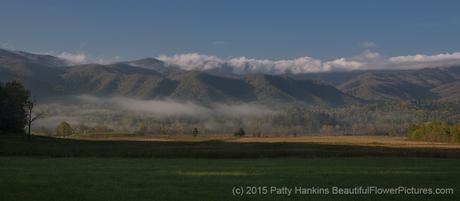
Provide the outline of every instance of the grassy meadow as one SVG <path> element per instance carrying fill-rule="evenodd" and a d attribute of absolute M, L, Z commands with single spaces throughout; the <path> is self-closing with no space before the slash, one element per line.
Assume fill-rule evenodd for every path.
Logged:
<path fill-rule="evenodd" d="M 140 159 L 124 158 L 38 158 L 16 157 L 1 157 L 0 164 L 0 200 L 28 201 L 33 200 L 79 201 L 84 200 L 134 200 L 138 201 L 149 200 L 307 200 L 380 200 L 458 200 L 458 194 L 448 195 L 290 195 L 261 194 L 256 195 L 233 196 L 232 188 L 236 186 L 317 187 L 329 187 L 333 186 L 346 187 L 362 186 L 395 187 L 401 186 L 454 188 L 456 194 L 460 189 L 460 159 L 412 158 L 379 158 L 373 157 L 345 158 L 275 159 L 158 159 L 144 158 Z"/>
<path fill-rule="evenodd" d="M 124 200 L 262 200 L 453 200 L 459 200 L 458 193 L 460 189 L 460 148 L 455 144 L 427 144 L 407 141 L 398 138 L 372 137 L 357 137 L 351 138 L 338 136 L 336 142 L 330 140 L 335 137 L 262 138 L 258 140 L 253 138 L 211 137 L 192 138 L 186 137 L 173 138 L 148 136 L 143 141 L 141 135 L 129 140 L 121 136 L 107 137 L 106 141 L 100 136 L 89 136 L 79 139 L 32 136 L 31 140 L 23 136 L 1 136 L 0 141 L 0 200 L 10 201 L 49 200 L 109 200 L 113 201 Z M 438 195 L 409 195 L 405 194 L 393 195 L 336 195 L 302 194 L 280 195 L 270 191 L 274 187 L 331 188 L 335 186 L 345 188 L 375 186 L 381 188 L 396 188 L 400 186 L 420 188 L 449 188 L 454 190 L 454 194 Z M 233 195 L 234 187 L 248 187 L 268 188 L 269 192 L 252 195 Z"/>
<path fill-rule="evenodd" d="M 431 143 L 412 141 L 406 141 L 399 138 L 355 136 L 333 136 L 319 137 L 315 136 L 297 137 L 270 137 L 258 138 L 250 137 L 238 138 L 227 136 L 203 136 L 199 137 L 183 136 L 172 137 L 158 136 L 133 136 L 129 137 L 121 135 L 109 136 L 104 139 L 101 135 L 66 138 L 59 138 L 40 136 L 32 136 L 31 140 L 24 136 L 0 136 L 0 156 L 69 157 L 136 157 L 165 158 L 233 158 L 237 159 L 244 158 L 269 158 L 292 157 L 302 158 L 325 157 L 429 157 L 460 158 L 460 148 L 459 144 Z"/>

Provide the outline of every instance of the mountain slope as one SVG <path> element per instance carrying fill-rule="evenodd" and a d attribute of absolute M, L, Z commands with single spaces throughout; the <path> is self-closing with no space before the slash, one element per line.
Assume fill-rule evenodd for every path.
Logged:
<path fill-rule="evenodd" d="M 64 64 L 64 61 L 54 57 L 46 55 L 36 55 L 28 53 L 4 50 L 0 49 L 0 81 L 21 80 L 27 88 L 35 92 L 39 96 L 48 96 L 58 94 L 60 90 L 55 86 L 59 86 L 61 82 L 59 75 L 63 73 L 65 69 L 56 65 Z"/>
<path fill-rule="evenodd" d="M 454 67 L 430 68 L 411 70 L 371 70 L 363 71 L 341 72 L 316 73 L 296 75 L 288 75 L 296 79 L 316 79 L 326 83 L 329 83 L 335 86 L 343 92 L 367 100 L 404 100 L 437 99 L 460 100 L 452 97 L 447 98 L 448 94 L 441 92 L 439 88 L 445 85 L 449 85 L 460 80 L 460 67 L 456 66 Z M 451 92 L 456 87 L 450 87 Z"/>
<path fill-rule="evenodd" d="M 171 98 L 186 100 L 193 100 L 203 102 L 209 102 L 213 101 L 224 102 L 232 101 L 241 102 L 248 102 L 256 100 L 252 87 L 243 80 L 216 76 L 201 72 L 188 72 L 174 78 L 180 83 L 171 95 Z"/>
<path fill-rule="evenodd" d="M 460 100 L 460 81 L 456 81 L 451 83 L 442 85 L 432 89 L 433 92 L 439 94 L 439 95 L 441 98 L 441 100 L 453 101 L 457 101 Z"/>
<path fill-rule="evenodd" d="M 349 103 L 358 102 L 359 100 L 343 93 L 331 86 L 308 80 L 296 80 L 286 77 L 266 75 L 252 75 L 242 78 L 236 78 L 222 77 L 200 72 L 191 72 L 175 77 L 179 82 L 178 86 L 171 95 L 172 98 L 184 100 L 193 100 L 203 102 L 209 102 L 213 101 L 222 102 L 251 102 L 274 103 L 301 103 L 313 105 L 325 105 L 332 106 L 341 105 Z"/>
<path fill-rule="evenodd" d="M 42 96 L 56 96 L 86 94 L 101 96 L 123 96 L 144 99 L 168 98 L 202 103 L 223 102 L 253 102 L 276 103 L 302 103 L 312 105 L 340 105 L 356 101 L 356 99 L 343 93 L 331 86 L 307 80 L 296 80 L 282 76 L 254 75 L 244 77 L 240 76 L 219 76 L 226 71 L 208 72 L 186 71 L 174 66 L 169 66 L 158 60 L 151 58 L 105 65 L 97 64 L 90 64 L 60 67 L 60 60 L 51 56 L 44 56 L 21 52 L 2 51 L 0 55 L 0 77 L 1 81 L 16 79 L 22 80 L 33 93 Z"/>
<path fill-rule="evenodd" d="M 219 102 L 254 102 L 274 104 L 285 103 L 298 103 L 310 105 L 316 105 L 337 106 L 360 102 L 364 100 L 394 100 L 435 99 L 453 101 L 459 101 L 460 87 L 460 66 L 453 67 L 433 68 L 414 70 L 390 70 L 316 73 L 296 75 L 266 75 L 262 74 L 246 75 L 234 75 L 226 69 L 217 69 L 207 72 L 189 71 L 183 70 L 176 66 L 170 66 L 159 60 L 153 58 L 149 58 L 106 65 L 96 64 L 91 64 L 68 66 L 66 62 L 58 58 L 47 55 L 40 55 L 23 52 L 0 50 L 0 81 L 4 82 L 15 79 L 22 80 L 34 95 L 41 97 L 50 97 L 68 95 L 89 94 L 101 96 L 124 96 L 143 99 L 163 99 L 167 98 L 204 103 Z"/>
<path fill-rule="evenodd" d="M 157 59 L 151 58 L 147 58 L 143 59 L 135 60 L 133 61 L 121 62 L 118 64 L 124 64 L 132 66 L 137 67 L 143 68 L 155 71 L 163 75 L 167 75 L 184 72 L 183 70 L 176 66 L 170 65 L 166 65 L 164 62 Z"/>
<path fill-rule="evenodd" d="M 310 80 L 297 80 L 287 77 L 267 75 L 254 75 L 246 77 L 246 79 L 254 88 L 254 90 L 259 101 L 268 102 L 272 101 L 283 102 L 303 102 L 315 105 L 327 105 L 331 106 L 340 105 L 356 102 L 360 100 L 343 93 L 332 86 Z"/>
<path fill-rule="evenodd" d="M 439 68 L 427 68 L 429 69 L 413 70 L 367 72 L 357 76 L 339 85 L 338 88 L 344 92 L 368 100 L 397 100 L 420 99 L 435 99 L 442 98 L 442 94 L 438 93 L 432 89 L 440 86 L 454 82 L 457 80 L 454 76 L 445 69 Z"/>
<path fill-rule="evenodd" d="M 123 64 L 110 65 L 106 66 L 104 65 L 90 64 L 71 67 L 62 75 L 64 82 L 64 88 L 71 94 L 80 94 L 85 93 L 97 95 L 122 96 L 141 98 L 145 99 L 168 96 L 177 85 L 175 81 L 162 77 L 161 74 L 151 70 L 135 67 Z"/>

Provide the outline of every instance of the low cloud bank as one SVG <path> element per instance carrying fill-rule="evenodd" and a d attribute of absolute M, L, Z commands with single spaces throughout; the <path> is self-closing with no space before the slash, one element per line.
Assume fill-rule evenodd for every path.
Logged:
<path fill-rule="evenodd" d="M 454 65 L 460 65 L 460 52 L 436 54 L 434 55 L 426 55 L 422 54 L 401 56 L 389 57 L 384 56 L 376 52 L 370 50 L 366 50 L 361 54 L 357 56 L 348 58 L 340 58 L 329 61 L 323 61 L 308 56 L 291 59 L 281 60 L 257 59 L 242 57 L 224 59 L 214 56 L 195 53 L 170 55 L 161 55 L 157 58 L 171 65 L 175 65 L 186 70 L 197 70 L 201 71 L 222 68 L 230 68 L 233 72 L 237 74 L 258 73 L 275 74 L 294 73 L 292 74 L 319 72 L 340 71 L 365 70 L 392 69 L 415 69 L 431 67 L 440 67 Z M 372 44 L 365 44 L 368 46 Z"/>
<path fill-rule="evenodd" d="M 112 123 L 117 119 L 119 120 L 125 117 L 136 117 L 140 119 L 148 118 L 163 119 L 176 119 L 187 118 L 200 119 L 209 127 L 216 127 L 213 119 L 238 119 L 248 117 L 261 117 L 267 115 L 274 115 L 276 112 L 264 106 L 255 104 L 227 104 L 217 103 L 210 106 L 204 106 L 188 102 L 181 102 L 173 100 L 143 100 L 121 97 L 103 98 L 87 95 L 74 96 L 73 101 L 69 102 L 57 100 L 56 103 L 43 104 L 38 106 L 37 111 L 41 112 L 45 112 L 45 118 L 37 120 L 33 127 L 37 128 L 41 127 L 54 128 L 60 121 L 66 121 L 73 125 L 77 125 L 81 123 L 94 126 L 100 124 L 109 124 L 113 127 L 118 127 Z"/>
<path fill-rule="evenodd" d="M 117 108 L 133 112 L 156 115 L 161 117 L 170 116 L 215 116 L 213 115 L 233 117 L 242 116 L 256 116 L 272 114 L 275 112 L 263 106 L 254 104 L 233 104 L 235 105 L 217 103 L 208 107 L 203 106 L 188 102 L 181 102 L 173 100 L 141 100 L 122 97 L 102 98 L 86 95 L 81 95 L 76 97 L 85 103 L 90 103 L 106 105 L 111 105 Z"/>
<path fill-rule="evenodd" d="M 66 61 L 69 65 L 75 65 L 92 63 L 103 64 L 109 64 L 117 62 L 120 60 L 120 56 L 116 56 L 111 58 L 89 58 L 85 53 L 81 52 L 78 53 L 62 52 L 58 54 L 53 54 L 53 50 L 47 54 L 51 54 L 54 55 L 59 58 Z"/>
<path fill-rule="evenodd" d="M 70 64 L 74 65 L 79 64 L 87 63 L 87 58 L 85 54 L 83 53 L 75 53 L 63 52 L 55 56 L 66 61 Z"/>
<path fill-rule="evenodd" d="M 364 70 L 377 70 L 386 69 L 390 70 L 403 69 L 416 69 L 434 67 L 441 67 L 455 65 L 460 65 L 460 52 L 445 53 L 430 55 L 423 54 L 407 55 L 390 57 L 382 55 L 377 52 L 367 49 L 359 55 L 352 57 L 344 57 L 326 61 L 307 56 L 290 59 L 275 60 L 265 59 L 257 59 L 244 57 L 238 57 L 223 59 L 216 56 L 194 53 L 167 55 L 161 55 L 156 58 L 170 65 L 177 66 L 185 70 L 191 70 L 204 71 L 222 68 L 227 68 L 236 74 L 260 73 L 269 74 L 281 74 L 290 73 L 295 74 L 321 72 Z M 85 53 L 75 53 L 64 52 L 54 55 L 66 61 L 72 65 L 90 63 L 108 64 L 121 61 L 119 56 L 106 59 L 88 59 Z M 377 46 L 372 42 L 363 42 L 362 47 L 371 48 Z"/>

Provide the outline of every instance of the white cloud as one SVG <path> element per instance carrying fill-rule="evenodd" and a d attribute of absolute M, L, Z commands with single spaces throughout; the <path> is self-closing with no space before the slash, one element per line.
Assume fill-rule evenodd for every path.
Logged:
<path fill-rule="evenodd" d="M 108 58 L 100 58 L 93 61 L 92 63 L 103 64 L 103 65 L 108 64 L 115 63 L 119 61 L 120 61 L 120 57 L 118 56 L 114 56 L 116 57 Z"/>
<path fill-rule="evenodd" d="M 214 56 L 205 55 L 195 53 L 181 54 L 170 56 L 162 55 L 157 58 L 171 65 L 176 65 L 186 70 L 206 70 L 224 67 L 225 66 L 232 68 L 234 72 L 238 74 L 253 73 L 259 73 L 280 74 L 289 72 L 293 73 L 312 72 L 322 71 L 321 66 L 321 61 L 310 57 L 302 57 L 291 60 L 267 60 L 251 59 L 244 57 L 232 58 L 228 60 L 224 60 Z"/>
<path fill-rule="evenodd" d="M 218 68 L 230 68 L 234 73 L 239 74 L 256 73 L 277 74 L 292 73 L 296 74 L 301 73 L 337 71 L 363 70 L 388 69 L 414 69 L 432 67 L 438 67 L 454 65 L 460 65 L 460 52 L 438 54 L 434 55 L 425 55 L 421 54 L 391 57 L 387 57 L 373 51 L 367 50 L 355 57 L 334 59 L 329 61 L 322 61 L 308 56 L 291 59 L 280 60 L 258 59 L 243 57 L 224 59 L 214 56 L 198 54 L 199 53 L 179 54 L 170 56 L 166 55 L 161 55 L 158 59 L 162 60 L 169 64 L 176 65 L 186 70 L 200 70 L 200 71 Z"/>
<path fill-rule="evenodd" d="M 55 51 L 50 51 L 42 53 L 43 54 L 53 55 L 68 62 L 68 64 L 73 65 L 86 64 L 90 63 L 103 64 L 103 65 L 117 62 L 121 61 L 119 56 L 115 56 L 110 58 L 92 57 L 91 58 L 86 54 L 82 52 L 78 53 L 75 53 L 63 52 L 56 54 Z"/>
<path fill-rule="evenodd" d="M 460 65 L 460 52 L 456 52 L 452 53 L 447 53 L 432 55 L 427 55 L 421 54 L 402 56 L 397 56 L 388 58 L 389 62 L 395 67 L 401 67 L 407 69 L 414 69 L 432 67 L 440 67 L 454 65 Z"/>
<path fill-rule="evenodd" d="M 161 55 L 157 58 L 169 64 L 172 64 L 177 65 L 186 70 L 206 70 L 221 67 L 224 63 L 224 61 L 218 57 L 200 54 L 195 53 L 192 53 L 188 54 L 177 54 L 172 56 L 162 55 Z"/>
<path fill-rule="evenodd" d="M 267 60 L 251 59 L 244 57 L 240 57 L 231 59 L 226 62 L 227 65 L 233 68 L 234 72 L 239 74 L 250 73 L 266 73 L 273 74 L 294 73 L 294 74 L 306 72 L 311 72 L 322 71 L 321 61 L 310 57 L 302 57 L 290 60 L 276 60 L 278 61 L 271 60 Z"/>
<path fill-rule="evenodd" d="M 65 60 L 71 64 L 82 64 L 87 62 L 87 59 L 85 54 L 83 53 L 75 53 L 63 52 L 55 56 L 57 56 L 57 57 Z"/>
<path fill-rule="evenodd" d="M 272 74 L 278 74 L 291 73 L 295 74 L 317 72 L 340 71 L 379 69 L 415 69 L 431 67 L 439 67 L 455 65 L 460 65 L 460 52 L 446 53 L 430 55 L 422 54 L 386 57 L 376 52 L 370 50 L 366 50 L 362 53 L 354 57 L 345 58 L 344 57 L 326 61 L 306 56 L 292 59 L 275 60 L 265 59 L 258 59 L 243 57 L 236 57 L 227 59 L 223 59 L 215 56 L 195 53 L 168 55 L 161 55 L 157 58 L 171 65 L 175 65 L 185 70 L 193 70 L 202 71 L 219 68 L 228 68 L 237 74 L 259 73 Z M 120 57 L 106 58 L 99 58 L 89 59 L 85 53 L 74 53 L 64 52 L 57 54 L 53 52 L 45 53 L 53 55 L 65 60 L 72 65 L 90 63 L 108 64 L 120 61 Z"/>
<path fill-rule="evenodd" d="M 433 55 L 427 55 L 419 54 L 415 55 L 401 56 L 392 57 L 391 56 L 390 61 L 397 63 L 401 63 L 418 62 L 435 62 L 450 61 L 448 60 L 455 61 L 460 61 L 460 52 L 455 52 L 453 53 L 448 53 Z"/>
<path fill-rule="evenodd" d="M 328 70 L 346 70 L 344 71 L 353 70 L 357 70 L 362 69 L 362 68 L 365 64 L 361 62 L 357 61 L 349 60 L 345 58 L 342 58 L 327 62 L 324 64 L 324 68 Z"/>

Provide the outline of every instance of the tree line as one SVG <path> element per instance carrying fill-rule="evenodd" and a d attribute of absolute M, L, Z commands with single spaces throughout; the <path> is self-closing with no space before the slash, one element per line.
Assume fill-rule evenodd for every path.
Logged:
<path fill-rule="evenodd" d="M 420 123 L 411 125 L 407 130 L 407 135 L 408 139 L 413 140 L 431 141 L 440 142 L 445 142 L 456 143 L 460 142 L 459 136 L 460 130 L 460 124 L 451 124 L 444 122 L 440 122 L 436 121 L 434 122 Z"/>
<path fill-rule="evenodd" d="M 186 116 L 182 115 L 164 116 L 145 114 L 120 109 L 111 105 L 75 104 L 60 105 L 52 104 L 41 104 L 38 110 L 45 112 L 50 116 L 72 116 L 76 121 L 70 122 L 75 134 L 96 133 L 103 133 L 109 130 L 120 133 L 151 134 L 162 134 L 169 135 L 189 133 L 196 127 L 202 134 L 233 134 L 243 127 L 247 135 L 252 136 L 277 135 L 301 135 L 306 134 L 341 135 L 380 135 L 403 136 L 410 125 L 422 122 L 431 122 L 436 120 L 452 124 L 460 122 L 460 104 L 451 102 L 423 101 L 387 101 L 329 108 L 298 105 L 285 105 L 281 104 L 272 106 L 273 113 L 251 116 Z M 109 129 L 101 129 L 97 127 L 106 127 Z M 52 127 L 48 127 L 50 134 Z"/>
<path fill-rule="evenodd" d="M 140 116 L 128 113 L 118 113 L 114 110 L 109 110 L 113 113 L 98 115 L 88 113 L 84 118 L 92 126 L 86 126 L 84 121 L 72 126 L 65 122 L 60 123 L 52 132 L 43 127 L 43 133 L 60 135 L 98 133 L 117 132 L 147 134 L 180 134 L 189 133 L 193 135 L 214 133 L 258 136 L 269 134 L 285 134 L 289 135 L 312 134 L 338 135 L 343 134 L 359 135 L 364 134 L 384 134 L 405 135 L 412 140 L 421 140 L 445 142 L 459 142 L 458 135 L 460 131 L 460 103 L 425 101 L 399 101 L 397 102 L 387 102 L 371 103 L 364 105 L 352 105 L 344 107 L 324 109 L 299 106 L 290 106 L 277 109 L 276 113 L 260 116 L 234 117 L 214 117 L 210 119 L 203 117 L 188 117 L 174 116 L 168 117 Z M 35 111 L 35 105 L 28 90 L 26 90 L 20 81 L 13 81 L 0 84 L 0 133 L 29 133 L 33 122 L 41 116 Z M 46 108 L 43 112 L 50 113 L 51 116 L 66 113 L 62 108 L 54 106 Z M 40 128 L 35 130 L 40 132 Z"/>

